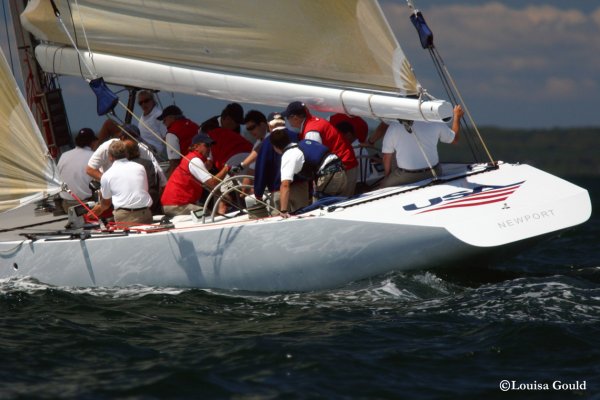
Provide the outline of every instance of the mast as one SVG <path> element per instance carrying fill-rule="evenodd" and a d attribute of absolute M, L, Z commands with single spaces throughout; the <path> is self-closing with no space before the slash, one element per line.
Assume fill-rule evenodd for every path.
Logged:
<path fill-rule="evenodd" d="M 19 64 L 24 83 L 25 95 L 28 104 L 42 133 L 52 157 L 56 159 L 64 148 L 73 148 L 73 141 L 61 90 L 55 77 L 44 72 L 35 59 L 34 50 L 39 41 L 22 27 L 20 16 L 25 8 L 27 0 L 13 0 L 9 2 L 13 24 L 13 29 L 19 56 Z"/>

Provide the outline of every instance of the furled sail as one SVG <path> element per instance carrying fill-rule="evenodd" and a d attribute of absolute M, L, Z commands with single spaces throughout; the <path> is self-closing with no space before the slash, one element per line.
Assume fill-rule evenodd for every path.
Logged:
<path fill-rule="evenodd" d="M 12 74 L 4 54 L 0 51 L 0 198 L 0 212 L 10 210 L 28 202 L 40 199 L 46 194 L 57 193 L 60 189 L 60 183 L 55 165 L 49 154 L 41 134 Z"/>
<path fill-rule="evenodd" d="M 379 106 L 378 99 L 369 96 L 378 95 L 395 99 L 418 94 L 418 82 L 376 0 L 296 0 L 292 1 L 270 0 L 253 1 L 223 0 L 196 1 L 192 0 L 55 0 L 57 5 L 80 49 L 92 51 L 95 70 L 109 82 L 178 91 L 232 100 L 281 105 L 293 99 L 302 99 L 314 108 L 326 111 L 343 111 L 361 115 L 386 117 L 387 110 L 376 111 Z M 49 0 L 31 0 L 21 18 L 24 26 L 40 39 L 48 42 L 46 48 L 35 52 L 40 63 L 47 72 L 80 75 L 86 71 L 80 67 L 76 52 L 69 51 L 70 41 L 58 25 Z M 435 106 L 436 111 L 425 119 L 446 120 L 451 113 L 446 106 Z M 260 83 L 247 83 L 252 89 L 244 89 L 244 79 L 252 79 Z M 336 89 L 331 92 L 320 92 L 317 88 Z M 222 85 L 214 86 L 213 79 L 224 81 Z M 290 86 L 277 86 L 272 82 L 281 82 Z M 388 117 L 393 117 L 396 110 L 393 106 Z M 421 119 L 422 110 L 417 110 L 416 116 Z M 413 99 L 409 103 L 413 106 L 419 102 Z"/>

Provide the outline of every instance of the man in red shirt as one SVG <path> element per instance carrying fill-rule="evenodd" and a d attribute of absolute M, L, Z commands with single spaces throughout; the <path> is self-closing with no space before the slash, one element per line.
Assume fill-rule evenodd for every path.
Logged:
<path fill-rule="evenodd" d="M 190 146 L 192 138 L 198 133 L 199 129 L 198 125 L 184 116 L 180 108 L 174 105 L 165 108 L 157 119 L 163 122 L 167 128 L 167 133 L 165 139 L 167 143 L 167 157 L 169 161 L 169 167 L 166 173 L 168 177 L 180 163 L 182 154 L 186 154 Z"/>
<path fill-rule="evenodd" d="M 299 140 L 313 140 L 318 142 L 329 148 L 330 151 L 341 159 L 346 172 L 347 184 L 345 190 L 340 194 L 344 196 L 352 196 L 354 193 L 358 172 L 358 163 L 352 147 L 334 127 L 327 120 L 311 115 L 304 103 L 296 101 L 289 104 L 286 109 L 281 115 L 287 120 L 292 127 L 299 129 Z"/>
<path fill-rule="evenodd" d="M 230 168 L 226 165 L 214 176 L 208 172 L 211 167 L 211 163 L 208 157 L 214 142 L 210 137 L 202 133 L 194 136 L 189 147 L 189 151 L 176 168 L 169 179 L 161 198 L 161 201 L 165 214 L 170 217 L 177 215 L 188 214 L 189 212 L 198 210 L 202 208 L 197 202 L 201 198 L 203 191 L 203 185 L 213 189 L 225 176 Z"/>
<path fill-rule="evenodd" d="M 215 167 L 218 169 L 222 168 L 225 164 L 230 165 L 239 165 L 250 153 L 253 147 L 251 143 L 238 133 L 233 130 L 222 127 L 216 127 L 210 124 L 210 120 L 203 122 L 201 131 L 211 137 L 215 142 L 212 146 L 211 153 L 211 157 L 214 162 Z"/>

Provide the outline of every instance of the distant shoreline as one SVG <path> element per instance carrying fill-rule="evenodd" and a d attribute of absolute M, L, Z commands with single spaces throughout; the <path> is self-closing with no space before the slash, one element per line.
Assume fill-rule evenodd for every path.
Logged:
<path fill-rule="evenodd" d="M 597 152 L 600 147 L 600 127 L 586 127 L 539 129 L 516 129 L 487 126 L 479 128 L 481 134 L 494 159 L 509 162 L 527 163 L 550 173 L 562 176 L 600 176 L 600 157 Z M 438 145 L 441 159 L 449 161 L 471 161 L 472 157 L 468 141 L 463 134 L 460 139 L 460 145 L 456 146 Z M 473 147 L 477 149 L 478 140 L 472 141 Z M 479 151 L 485 161 L 485 152 L 479 150 Z"/>

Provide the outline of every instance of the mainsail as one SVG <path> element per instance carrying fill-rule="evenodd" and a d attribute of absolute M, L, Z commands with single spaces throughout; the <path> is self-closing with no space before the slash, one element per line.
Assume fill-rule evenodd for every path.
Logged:
<path fill-rule="evenodd" d="M 315 109 L 378 117 L 393 117 L 407 106 L 418 107 L 420 102 L 404 97 L 418 95 L 419 85 L 410 65 L 389 26 L 376 0 L 296 0 L 292 1 L 270 0 L 253 1 L 223 0 L 202 1 L 182 0 L 165 1 L 155 0 L 55 0 L 56 4 L 77 43 L 97 72 L 108 82 L 176 91 L 225 99 L 282 106 L 294 98 L 304 100 Z M 37 59 L 46 71 L 62 74 L 89 76 L 71 47 L 69 39 L 59 26 L 49 1 L 31 0 L 21 18 L 24 26 L 46 44 L 36 50 Z M 451 114 L 451 108 L 443 102 L 429 101 L 411 114 L 416 119 L 446 120 Z"/>
<path fill-rule="evenodd" d="M 0 212 L 10 210 L 28 202 L 40 199 L 46 194 L 52 194 L 60 191 L 60 183 L 56 167 L 48 152 L 46 145 L 31 113 L 17 85 L 3 52 L 0 49 L 0 196 Z"/>

